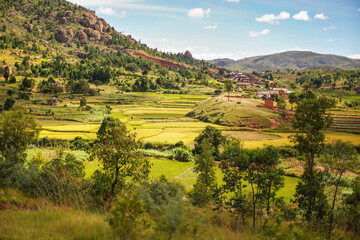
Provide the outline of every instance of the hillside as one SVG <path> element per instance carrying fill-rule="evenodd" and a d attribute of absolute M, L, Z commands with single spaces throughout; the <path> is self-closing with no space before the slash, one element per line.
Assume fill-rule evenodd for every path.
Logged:
<path fill-rule="evenodd" d="M 107 23 L 105 19 L 98 17 L 95 12 L 63 0 L 41 0 L 29 1 L 0 1 L 1 14 L 0 27 L 0 66 L 1 70 L 0 74 L 14 75 L 19 80 L 25 76 L 35 78 L 36 86 L 44 78 L 53 77 L 62 84 L 66 84 L 72 81 L 84 80 L 89 83 L 108 84 L 116 84 L 122 91 L 152 91 L 165 90 L 177 91 L 190 82 L 194 85 L 203 85 L 214 78 L 202 70 L 217 67 L 204 61 L 194 59 L 190 53 L 163 53 L 136 40 L 130 35 L 121 34 L 121 29 L 115 29 Z M 138 85 L 133 87 L 134 83 L 140 78 Z M 137 86 L 142 83 L 142 87 Z"/>
<path fill-rule="evenodd" d="M 219 66 L 234 70 L 249 72 L 256 71 L 258 72 L 271 71 L 293 69 L 360 69 L 360 60 L 351 59 L 346 57 L 334 55 L 320 54 L 308 51 L 289 51 L 285 52 L 269 55 L 252 57 L 243 59 L 237 61 L 233 61 L 228 59 L 218 59 L 210 61 L 210 62 Z"/>
<path fill-rule="evenodd" d="M 228 126 L 249 128 L 256 129 L 270 128 L 274 125 L 273 123 L 279 114 L 271 110 L 262 107 L 263 101 L 255 99 L 249 99 L 232 97 L 228 100 L 225 96 L 218 96 L 203 101 L 197 104 L 193 110 L 187 115 L 196 118 L 202 121 L 207 122 Z"/>

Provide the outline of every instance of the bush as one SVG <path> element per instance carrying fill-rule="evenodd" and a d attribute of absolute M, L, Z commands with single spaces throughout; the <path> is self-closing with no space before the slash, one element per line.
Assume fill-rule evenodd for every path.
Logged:
<path fill-rule="evenodd" d="M 191 151 L 185 148 L 179 147 L 173 149 L 173 158 L 178 161 L 183 162 L 187 162 L 192 161 L 192 156 Z"/>
<path fill-rule="evenodd" d="M 10 110 L 13 106 L 15 102 L 16 101 L 11 98 L 7 98 L 5 101 L 4 106 L 4 110 Z"/>

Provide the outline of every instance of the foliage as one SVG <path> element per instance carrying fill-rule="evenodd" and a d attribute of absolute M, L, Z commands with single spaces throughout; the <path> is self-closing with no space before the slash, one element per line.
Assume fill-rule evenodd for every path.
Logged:
<path fill-rule="evenodd" d="M 224 81 L 225 89 L 227 91 L 228 95 L 228 100 L 229 102 L 230 94 L 231 90 L 232 92 L 233 85 L 233 81 L 228 79 Z"/>
<path fill-rule="evenodd" d="M 137 191 L 131 190 L 133 191 L 124 192 L 118 196 L 115 202 L 113 209 L 110 214 L 109 223 L 111 227 L 121 239 L 136 239 L 139 234 L 138 233 L 146 228 L 146 223 L 140 218 L 144 212 L 144 205 L 142 201 L 139 197 Z"/>
<path fill-rule="evenodd" d="M 129 180 L 138 181 L 146 177 L 149 172 L 149 162 L 141 156 L 137 149 L 139 145 L 135 139 L 135 135 L 129 132 L 126 128 L 125 124 L 116 119 L 107 116 L 102 122 L 102 123 L 97 134 L 97 139 L 93 147 L 91 157 L 97 159 L 100 163 L 100 169 L 96 171 L 92 177 L 94 182 L 93 193 L 100 203 L 106 203 L 106 208 L 111 210 L 112 200 L 116 193 L 124 189 Z"/>
<path fill-rule="evenodd" d="M 209 141 L 205 139 L 205 140 L 201 142 L 201 146 L 200 146 L 202 150 L 200 154 L 195 156 L 195 163 L 194 172 L 198 173 L 197 179 L 193 189 L 190 195 L 193 204 L 196 205 L 202 206 L 208 203 L 212 200 L 212 196 L 217 185 L 216 183 L 215 168 L 216 165 L 213 154 L 214 150 L 213 146 L 211 145 Z"/>
<path fill-rule="evenodd" d="M 193 152 L 196 154 L 201 154 L 203 150 L 201 147 L 201 143 L 206 140 L 207 141 L 214 147 L 214 151 L 213 154 L 216 161 L 220 161 L 220 155 L 219 148 L 221 144 L 225 142 L 225 138 L 226 137 L 222 136 L 221 131 L 211 126 L 206 126 L 206 127 L 195 139 L 195 144 Z"/>
<path fill-rule="evenodd" d="M 6 150 L 12 146 L 20 153 L 24 152 L 30 142 L 36 139 L 38 135 L 38 126 L 33 118 L 30 114 L 26 113 L 23 109 L 19 108 L 0 114 L 0 151 L 2 155 L 6 157 Z"/>
<path fill-rule="evenodd" d="M 184 147 L 177 147 L 172 150 L 172 155 L 175 160 L 182 162 L 187 162 L 192 161 L 192 155 L 190 150 Z"/>
<path fill-rule="evenodd" d="M 29 91 L 33 90 L 32 89 L 35 85 L 35 80 L 27 77 L 25 77 L 22 81 L 19 87 L 19 89 L 25 92 Z"/>
<path fill-rule="evenodd" d="M 299 204 L 299 209 L 301 209 L 304 217 L 310 222 L 314 214 L 318 219 L 324 217 L 325 204 L 323 191 L 324 189 L 323 183 L 318 181 L 322 181 L 321 173 L 314 173 L 314 160 L 316 155 L 320 154 L 324 146 L 325 136 L 324 132 L 332 123 L 332 117 L 325 112 L 330 108 L 333 107 L 335 103 L 334 99 L 330 99 L 323 95 L 317 96 L 311 89 L 311 85 L 306 85 L 296 109 L 292 123 L 293 128 L 296 129 L 297 133 L 291 136 L 292 141 L 297 144 L 297 148 L 301 154 L 305 154 L 306 164 L 305 171 L 297 189 L 296 200 Z M 320 211 L 317 214 L 316 211 Z"/>
<path fill-rule="evenodd" d="M 15 100 L 11 98 L 8 98 L 5 100 L 4 107 L 3 107 L 5 111 L 6 109 L 6 111 L 11 109 L 15 103 Z"/>

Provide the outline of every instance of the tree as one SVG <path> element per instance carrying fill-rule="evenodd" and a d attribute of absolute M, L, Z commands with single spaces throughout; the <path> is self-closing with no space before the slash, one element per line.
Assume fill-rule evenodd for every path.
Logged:
<path fill-rule="evenodd" d="M 341 179 L 346 170 L 352 169 L 358 167 L 360 163 L 357 152 L 353 145 L 349 142 L 344 142 L 340 140 L 336 141 L 326 145 L 323 153 L 320 159 L 322 164 L 326 167 L 329 172 L 339 175 L 338 176 L 334 183 L 335 187 L 335 191 L 333 197 L 330 215 L 329 221 L 328 238 L 330 240 L 333 228 L 334 211 L 338 189 L 341 183 Z"/>
<path fill-rule="evenodd" d="M 5 67 L 5 71 L 3 75 L 3 76 L 5 79 L 5 81 L 8 81 L 9 77 L 10 77 L 8 67 Z"/>
<path fill-rule="evenodd" d="M 230 92 L 232 91 L 233 85 L 233 81 L 229 79 L 226 79 L 224 82 L 225 88 L 228 93 L 228 102 L 230 97 Z"/>
<path fill-rule="evenodd" d="M 215 168 L 216 164 L 213 156 L 214 148 L 211 144 L 209 140 L 205 139 L 201 144 L 202 152 L 198 155 L 195 156 L 195 163 L 194 172 L 198 173 L 198 175 L 192 194 L 191 192 L 191 197 L 196 205 L 203 205 L 209 203 L 212 197 L 213 191 L 216 187 L 216 183 Z"/>
<path fill-rule="evenodd" d="M 4 106 L 4 110 L 10 110 L 13 106 L 15 104 L 15 100 L 14 100 L 11 98 L 7 98 L 5 101 Z"/>
<path fill-rule="evenodd" d="M 107 205 L 106 208 L 111 209 L 114 195 L 123 189 L 127 184 L 132 183 L 128 180 L 138 181 L 147 177 L 150 168 L 148 160 L 143 158 L 137 149 L 139 145 L 135 138 L 135 135 L 129 132 L 126 128 L 125 124 L 117 119 L 111 117 L 107 117 L 102 122 L 97 134 L 97 139 L 94 145 L 92 158 L 96 158 L 100 163 L 100 169 L 95 172 L 92 177 L 94 181 L 94 195 Z"/>
<path fill-rule="evenodd" d="M 22 81 L 21 85 L 20 86 L 20 90 L 25 91 L 23 92 L 31 91 L 31 90 L 35 85 L 35 80 L 33 79 L 27 78 L 29 77 L 25 77 Z"/>
<path fill-rule="evenodd" d="M 80 107 L 86 107 L 87 103 L 87 101 L 85 97 L 82 97 L 80 100 Z"/>
<path fill-rule="evenodd" d="M 277 107 L 283 112 L 285 111 L 286 107 L 286 101 L 284 97 L 285 96 L 280 96 L 277 101 Z"/>
<path fill-rule="evenodd" d="M 209 142 L 210 145 L 214 147 L 214 151 L 213 154 L 216 161 L 220 161 L 220 156 L 219 147 L 221 144 L 225 142 L 226 138 L 222 136 L 221 131 L 211 126 L 206 126 L 206 128 L 195 138 L 195 142 L 194 151 L 193 149 L 194 154 L 199 154 L 203 151 L 201 143 L 205 140 Z"/>
<path fill-rule="evenodd" d="M 289 102 L 291 105 L 291 111 L 293 108 L 293 104 L 297 102 L 298 100 L 298 95 L 294 92 L 292 92 L 288 94 Z"/>
<path fill-rule="evenodd" d="M 332 117 L 328 115 L 326 111 L 335 105 L 335 100 L 322 95 L 317 96 L 310 90 L 306 90 L 302 92 L 302 100 L 298 102 L 292 123 L 293 128 L 298 132 L 294 135 L 289 136 L 293 142 L 297 144 L 297 148 L 301 154 L 304 154 L 306 162 L 304 176 L 309 179 L 305 179 L 303 177 L 300 183 L 305 184 L 304 188 L 297 188 L 297 202 L 304 201 L 299 206 L 300 209 L 304 211 L 304 215 L 307 220 L 311 221 L 314 211 L 317 198 L 321 199 L 324 193 L 315 189 L 315 185 L 321 186 L 321 183 L 315 183 L 316 180 L 321 180 L 321 178 L 314 178 L 314 164 L 315 156 L 321 153 L 324 145 L 325 136 L 324 132 L 332 123 Z"/>
<path fill-rule="evenodd" d="M 22 172 L 26 158 L 25 151 L 29 143 L 37 138 L 38 134 L 38 127 L 33 117 L 25 112 L 23 109 L 16 109 L 0 114 L 0 152 L 3 157 L 0 157 L 0 185 L 13 187 L 19 180 L 18 177 L 20 172 Z"/>

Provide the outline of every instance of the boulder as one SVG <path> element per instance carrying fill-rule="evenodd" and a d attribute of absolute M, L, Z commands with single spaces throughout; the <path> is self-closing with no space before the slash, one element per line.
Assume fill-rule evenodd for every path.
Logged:
<path fill-rule="evenodd" d="M 89 40 L 91 41 L 95 41 L 100 40 L 101 36 L 99 31 L 95 30 L 91 33 Z"/>
<path fill-rule="evenodd" d="M 112 36 L 107 34 L 103 34 L 105 35 L 101 35 L 101 41 L 105 43 L 109 42 L 107 41 L 113 38 L 112 37 Z"/>
<path fill-rule="evenodd" d="M 73 38 L 74 34 L 73 31 L 74 30 L 70 28 L 69 30 L 68 28 L 68 36 L 72 38 Z"/>
<path fill-rule="evenodd" d="M 81 30 L 80 29 L 77 33 L 77 37 L 79 40 L 82 45 L 83 43 L 83 45 L 88 43 L 87 40 L 87 36 L 85 32 Z"/>
<path fill-rule="evenodd" d="M 68 37 L 65 29 L 60 28 L 56 30 L 55 38 L 58 42 L 63 43 L 65 43 L 69 41 L 69 38 Z"/>
<path fill-rule="evenodd" d="M 82 26 L 94 29 L 96 21 L 96 19 L 95 14 L 94 16 L 91 12 L 88 12 L 84 13 L 79 22 Z"/>
<path fill-rule="evenodd" d="M 71 10 L 66 10 L 64 14 L 64 17 L 69 18 L 67 17 L 72 17 L 73 13 Z"/>
<path fill-rule="evenodd" d="M 84 31 L 88 36 L 89 37 L 90 37 L 92 32 L 93 32 L 93 29 L 89 28 L 85 28 Z"/>
<path fill-rule="evenodd" d="M 64 25 L 67 23 L 67 18 L 66 17 L 62 17 L 59 22 L 59 24 Z"/>
<path fill-rule="evenodd" d="M 193 58 L 192 53 L 191 55 L 190 51 L 187 50 L 184 55 L 185 58 Z"/>
<path fill-rule="evenodd" d="M 100 33 L 103 32 L 103 25 L 102 21 L 100 21 L 98 20 L 95 25 L 95 30 L 99 31 Z"/>

